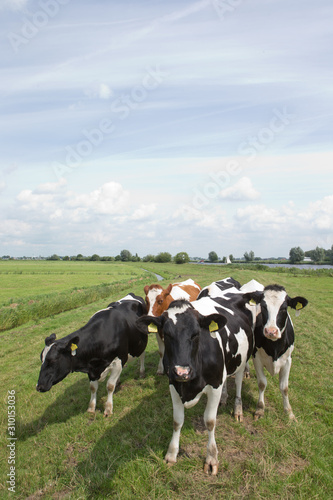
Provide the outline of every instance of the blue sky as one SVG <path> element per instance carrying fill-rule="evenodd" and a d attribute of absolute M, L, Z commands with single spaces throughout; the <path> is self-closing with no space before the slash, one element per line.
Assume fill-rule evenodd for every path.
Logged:
<path fill-rule="evenodd" d="M 262 0 L 136 1 L 0 0 L 1 88 L 2 106 L 0 130 L 0 255 L 20 256 L 93 254 L 116 255 L 124 248 L 140 255 L 185 251 L 190 255 L 206 257 L 212 249 L 222 257 L 231 253 L 238 258 L 251 249 L 259 257 L 288 256 L 290 248 L 297 246 L 309 251 L 317 246 L 328 248 L 333 244 L 332 121 L 333 86 L 332 33 L 331 25 L 333 6 L 330 1 Z"/>

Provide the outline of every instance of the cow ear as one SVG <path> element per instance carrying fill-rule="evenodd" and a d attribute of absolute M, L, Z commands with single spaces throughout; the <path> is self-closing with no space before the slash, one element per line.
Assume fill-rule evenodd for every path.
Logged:
<path fill-rule="evenodd" d="M 150 289 L 149 285 L 146 285 L 144 288 L 145 295 L 147 295 L 149 291 L 149 287 Z"/>
<path fill-rule="evenodd" d="M 250 292 L 243 294 L 243 296 L 244 300 L 251 305 L 256 305 L 260 303 L 263 298 L 264 295 L 263 292 L 257 291 L 252 291 L 254 292 Z"/>
<path fill-rule="evenodd" d="M 164 322 L 164 318 L 163 316 L 159 317 L 149 316 L 141 316 L 136 322 L 136 326 L 140 332 L 144 333 L 145 334 L 154 333 L 158 333 L 162 328 Z"/>
<path fill-rule="evenodd" d="M 220 314 L 215 313 L 208 316 L 204 316 L 200 315 L 199 319 L 199 323 L 202 328 L 209 329 L 210 333 L 210 335 L 214 338 L 216 338 L 216 331 L 220 330 L 221 329 L 226 325 L 227 321 L 225 317 Z"/>
<path fill-rule="evenodd" d="M 304 308 L 308 304 L 308 300 L 306 298 L 299 296 L 298 296 L 294 298 L 290 298 L 288 295 L 287 298 L 287 302 L 288 306 L 298 311 Z"/>
<path fill-rule="evenodd" d="M 65 350 L 70 351 L 71 355 L 74 356 L 76 355 L 76 350 L 77 350 L 80 339 L 79 336 L 75 336 L 70 340 L 68 342 L 66 346 L 65 345 Z"/>
<path fill-rule="evenodd" d="M 53 332 L 50 336 L 45 338 L 45 345 L 48 346 L 52 344 L 56 339 L 56 334 L 54 333 Z"/>
<path fill-rule="evenodd" d="M 169 295 L 171 293 L 173 285 L 171 284 L 166 288 L 165 292 L 165 296 Z"/>

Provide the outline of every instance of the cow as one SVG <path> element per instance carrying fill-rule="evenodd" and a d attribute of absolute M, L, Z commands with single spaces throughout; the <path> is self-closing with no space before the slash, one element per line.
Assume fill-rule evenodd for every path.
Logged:
<path fill-rule="evenodd" d="M 227 291 L 231 293 L 239 291 L 241 287 L 241 285 L 238 281 L 231 277 L 226 278 L 212 283 L 201 290 L 197 298 L 199 299 L 203 297 L 207 297 L 208 296 L 212 298 L 217 297 L 223 297 Z"/>
<path fill-rule="evenodd" d="M 151 333 L 157 330 L 163 335 L 165 344 L 164 367 L 169 379 L 169 386 L 173 407 L 173 435 L 165 457 L 167 463 L 175 463 L 178 455 L 180 434 L 184 419 L 184 409 L 194 406 L 205 393 L 207 397 L 207 403 L 204 415 L 204 419 L 208 434 L 207 454 L 203 471 L 216 476 L 218 469 L 218 454 L 215 438 L 215 428 L 218 408 L 221 398 L 222 388 L 227 376 L 235 374 L 236 394 L 234 414 L 237 420 L 242 421 L 242 410 L 241 389 L 244 367 L 253 350 L 252 313 L 244 305 L 244 299 L 240 293 L 226 301 L 220 297 L 213 299 L 207 296 L 192 302 L 181 300 L 173 301 L 167 310 L 159 317 L 143 316 L 136 321 L 138 326 L 145 333 Z"/>
<path fill-rule="evenodd" d="M 296 420 L 295 416 L 290 405 L 288 395 L 288 387 L 289 375 L 292 361 L 291 357 L 294 347 L 294 330 L 292 322 L 287 309 L 290 307 L 297 310 L 296 314 L 307 305 L 308 301 L 303 297 L 299 296 L 292 298 L 289 297 L 284 287 L 275 284 L 266 286 L 262 292 L 255 291 L 245 294 L 245 298 L 258 304 L 258 314 L 254 332 L 255 344 L 253 355 L 253 361 L 256 372 L 259 391 L 259 397 L 255 414 L 255 421 L 264 416 L 264 394 L 267 384 L 267 380 L 264 371 L 264 367 L 273 376 L 279 373 L 279 385 L 283 400 L 284 411 L 288 414 L 290 420 Z"/>
<path fill-rule="evenodd" d="M 137 329 L 136 321 L 141 315 L 148 313 L 143 299 L 131 293 L 118 301 L 111 303 L 107 307 L 95 313 L 83 327 L 61 339 L 57 339 L 54 333 L 45 339 L 45 346 L 41 354 L 41 360 L 42 364 L 36 389 L 40 392 L 46 392 L 72 372 L 80 372 L 87 373 L 90 381 L 91 396 L 87 412 L 94 413 L 96 408 L 96 399 L 99 382 L 103 382 L 108 375 L 107 386 L 108 394 L 104 413 L 105 417 L 113 413 L 113 393 L 123 367 L 130 357 L 141 357 L 140 376 L 144 376 L 143 354 L 147 344 L 148 336 Z"/>
<path fill-rule="evenodd" d="M 180 299 L 185 299 L 191 301 L 196 300 L 201 289 L 201 287 L 191 279 L 182 282 L 171 284 L 165 289 L 161 286 L 157 284 L 148 285 L 143 288 L 146 296 L 146 302 L 149 315 L 160 316 L 168 307 L 173 300 Z M 164 347 L 164 342 L 159 333 L 157 333 L 156 336 L 160 358 L 156 374 L 163 375 L 164 371 L 163 363 Z"/>
<path fill-rule="evenodd" d="M 265 288 L 262 284 L 253 279 L 242 286 L 238 281 L 231 277 L 226 278 L 212 283 L 202 289 L 198 296 L 198 299 L 208 296 L 212 298 L 221 297 L 227 300 L 235 294 L 242 294 L 253 291 L 261 291 Z M 221 403 L 226 404 L 228 395 L 227 390 L 227 382 L 225 382 L 222 393 Z M 250 378 L 250 372 L 249 363 L 247 362 L 245 367 L 244 374 L 244 378 Z M 246 307 L 253 313 L 253 327 L 256 320 L 256 312 L 255 308 L 251 307 L 247 303 Z"/>

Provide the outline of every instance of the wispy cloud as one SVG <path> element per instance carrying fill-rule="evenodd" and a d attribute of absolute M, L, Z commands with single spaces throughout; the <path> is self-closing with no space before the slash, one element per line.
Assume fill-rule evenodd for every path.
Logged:
<path fill-rule="evenodd" d="M 232 186 L 221 191 L 219 196 L 224 200 L 239 201 L 250 200 L 254 200 L 260 198 L 260 193 L 253 187 L 251 179 L 247 177 L 242 177 L 239 181 Z"/>

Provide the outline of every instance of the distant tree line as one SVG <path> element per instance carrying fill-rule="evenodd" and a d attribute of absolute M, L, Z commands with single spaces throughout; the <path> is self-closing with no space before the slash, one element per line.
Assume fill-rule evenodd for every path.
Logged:
<path fill-rule="evenodd" d="M 136 254 L 132 254 L 128 249 L 123 249 L 117 256 L 100 256 L 96 253 L 91 256 L 85 256 L 80 253 L 75 256 L 65 256 L 61 257 L 55 253 L 46 259 L 48 260 L 81 261 L 111 261 L 134 262 L 153 262 L 162 263 L 173 262 L 179 264 L 187 263 L 191 260 L 186 252 L 180 252 L 173 256 L 168 252 L 161 252 L 157 255 L 149 254 L 141 258 Z M 303 262 L 305 258 L 311 259 L 313 263 L 333 264 L 333 246 L 329 249 L 325 249 L 317 246 L 315 249 L 304 252 L 300 247 L 294 247 L 290 249 L 289 256 L 289 263 L 294 264 Z M 233 255 L 225 256 L 220 259 L 215 251 L 210 251 L 207 259 L 195 258 L 197 260 L 213 263 L 221 262 L 226 263 L 237 261 L 238 262 L 246 262 L 250 263 L 255 261 L 272 260 L 285 261 L 286 259 L 281 257 L 279 258 L 263 259 L 260 257 L 256 257 L 254 251 L 252 250 L 243 254 L 243 259 L 235 259 Z M 1 259 L 6 260 L 13 259 L 9 255 L 4 255 Z M 27 256 L 21 259 L 29 259 Z"/>
<path fill-rule="evenodd" d="M 98 254 L 94 254 L 91 256 L 86 257 L 81 254 L 74 256 L 67 256 L 61 257 L 56 254 L 54 254 L 47 258 L 47 260 L 84 261 L 111 261 L 134 262 L 155 262 L 159 263 L 172 262 L 179 264 L 187 263 L 191 260 L 186 252 L 179 252 L 173 258 L 170 253 L 166 252 L 161 252 L 156 256 L 149 254 L 142 258 L 139 257 L 137 253 L 134 256 L 128 249 L 123 249 L 119 254 L 114 257 L 110 256 L 99 256 Z"/>

